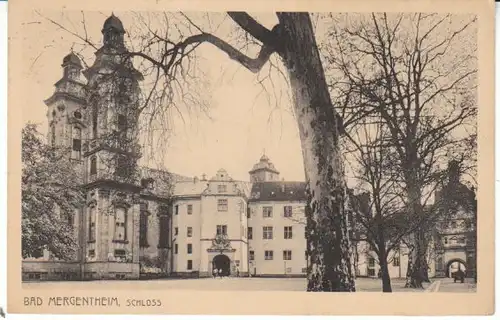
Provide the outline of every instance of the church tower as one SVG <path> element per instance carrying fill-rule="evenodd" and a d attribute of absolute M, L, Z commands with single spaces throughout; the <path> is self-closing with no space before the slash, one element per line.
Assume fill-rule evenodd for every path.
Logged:
<path fill-rule="evenodd" d="M 139 277 L 139 224 L 140 206 L 138 196 L 141 187 L 139 183 L 139 171 L 137 167 L 140 156 L 138 131 L 140 82 L 143 78 L 140 72 L 135 69 L 125 47 L 124 38 L 125 31 L 121 21 L 114 14 L 105 21 L 102 29 L 103 39 L 103 46 L 95 52 L 95 60 L 92 66 L 84 71 L 88 91 L 86 116 L 89 120 L 89 128 L 86 133 L 87 146 L 85 151 L 87 202 L 85 221 L 87 225 L 86 250 L 86 261 L 95 263 L 85 265 L 87 278 L 102 278 L 113 274 L 117 277 Z M 128 273 L 119 274 L 118 271 L 126 268 Z M 110 266 L 117 266 L 118 270 L 109 270 Z M 108 264 L 109 260 L 120 264 Z"/>
<path fill-rule="evenodd" d="M 260 158 L 260 161 L 254 165 L 251 171 L 249 171 L 250 177 L 250 182 L 255 183 L 253 182 L 279 181 L 279 172 L 274 165 L 265 154 Z"/>
<path fill-rule="evenodd" d="M 86 127 L 86 122 L 84 118 L 84 112 L 86 105 L 86 96 L 85 85 L 81 78 L 81 73 L 82 67 L 80 59 L 72 52 L 63 58 L 62 69 L 63 67 L 63 74 L 61 79 L 55 83 L 55 90 L 52 96 L 44 101 L 47 106 L 47 117 L 49 125 L 48 136 L 49 143 L 58 147 L 67 148 L 70 159 L 74 161 L 75 165 L 80 165 L 83 163 L 82 154 L 82 140 Z"/>

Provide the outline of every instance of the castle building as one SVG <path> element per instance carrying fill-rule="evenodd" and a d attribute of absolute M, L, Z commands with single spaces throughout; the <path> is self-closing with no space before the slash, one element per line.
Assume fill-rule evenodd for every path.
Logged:
<path fill-rule="evenodd" d="M 55 93 L 45 101 L 49 126 L 48 141 L 54 145 L 68 147 L 71 151 L 68 155 L 80 175 L 79 179 L 86 196 L 86 203 L 76 210 L 71 220 L 78 246 L 78 256 L 72 261 L 57 260 L 47 250 L 42 257 L 24 259 L 22 266 L 23 280 L 69 279 L 132 279 L 158 277 L 210 277 L 216 268 L 225 275 L 256 276 L 305 276 L 307 268 L 305 228 L 305 207 L 306 203 L 305 182 L 280 180 L 280 173 L 267 156 L 263 155 L 249 172 L 249 181 L 236 181 L 223 169 L 218 170 L 212 178 L 192 178 L 138 166 L 140 151 L 138 143 L 139 102 L 141 73 L 134 68 L 124 43 L 124 29 L 121 21 L 113 14 L 105 21 L 102 29 L 103 44 L 95 53 L 95 62 L 84 71 L 79 58 L 72 52 L 62 59 L 63 76 L 55 85 Z M 377 266 L 372 254 L 363 244 L 355 243 L 355 263 L 357 276 L 377 276 Z M 448 242 L 449 246 L 439 249 L 442 263 L 462 262 L 469 265 L 472 249 L 460 248 L 465 253 L 458 258 L 449 251 L 457 249 Z M 390 270 L 391 277 L 404 277 L 406 273 L 404 256 L 399 253 Z M 453 241 L 458 233 L 449 231 L 449 241 Z M 445 276 L 444 266 L 435 273 Z M 463 243 L 459 236 L 456 243 Z"/>

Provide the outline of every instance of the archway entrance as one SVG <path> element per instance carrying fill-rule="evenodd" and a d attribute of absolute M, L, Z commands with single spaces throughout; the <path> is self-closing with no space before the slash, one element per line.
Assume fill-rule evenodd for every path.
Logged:
<path fill-rule="evenodd" d="M 449 261 L 446 266 L 446 276 L 448 277 L 452 277 L 452 273 L 453 274 L 459 270 L 463 271 L 466 275 L 467 267 L 465 261 L 464 261 L 461 259 L 453 259 Z"/>
<path fill-rule="evenodd" d="M 230 261 L 229 257 L 223 254 L 219 254 L 213 258 L 212 267 L 214 269 L 222 270 L 222 276 L 229 276 L 230 274 Z"/>

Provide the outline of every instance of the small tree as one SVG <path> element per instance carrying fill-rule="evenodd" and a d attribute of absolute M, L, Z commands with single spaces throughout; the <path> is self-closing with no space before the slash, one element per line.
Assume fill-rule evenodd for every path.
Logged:
<path fill-rule="evenodd" d="M 21 184 L 22 188 L 22 258 L 33 257 L 40 257 L 45 249 L 58 259 L 69 260 L 73 259 L 77 250 L 76 234 L 73 228 L 73 222 L 75 218 L 75 212 L 84 204 L 84 197 L 79 187 L 80 174 L 69 160 L 69 150 L 47 145 L 34 124 L 27 124 L 22 131 L 22 163 L 23 167 Z"/>

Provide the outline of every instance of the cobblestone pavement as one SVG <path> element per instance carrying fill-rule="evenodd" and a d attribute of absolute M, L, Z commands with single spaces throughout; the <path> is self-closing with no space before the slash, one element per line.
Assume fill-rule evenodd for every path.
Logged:
<path fill-rule="evenodd" d="M 464 283 L 456 282 L 455 284 L 452 278 L 444 278 L 440 279 L 440 283 L 437 289 L 437 292 L 463 293 L 477 292 L 476 291 L 476 284 L 473 279 L 467 278 Z"/>
<path fill-rule="evenodd" d="M 202 279 L 169 279 L 147 280 L 134 281 L 120 280 L 87 281 L 83 282 L 76 281 L 58 282 L 31 282 L 22 284 L 24 288 L 45 289 L 70 289 L 74 290 L 85 289 L 114 290 L 126 289 L 141 290 L 166 290 L 170 289 L 179 290 L 213 290 L 236 291 L 240 290 L 251 291 L 306 291 L 306 279 L 300 278 L 220 278 L 215 279 L 211 278 L 204 278 Z M 356 290 L 363 292 L 382 292 L 382 285 L 380 279 L 358 278 L 356 281 Z M 391 283 L 394 292 L 411 292 L 418 291 L 423 292 L 423 290 L 404 289 L 405 279 L 392 279 Z"/>

